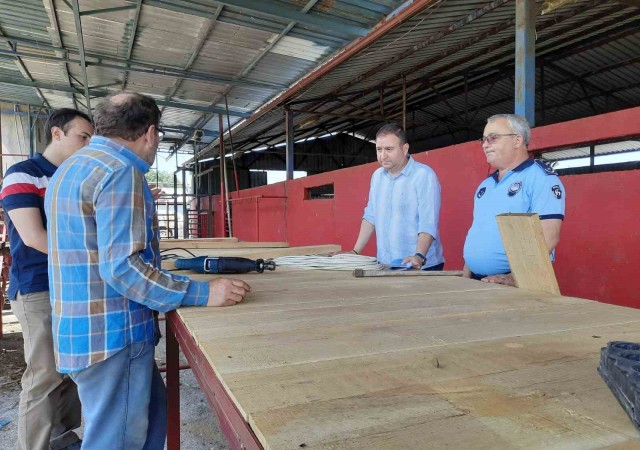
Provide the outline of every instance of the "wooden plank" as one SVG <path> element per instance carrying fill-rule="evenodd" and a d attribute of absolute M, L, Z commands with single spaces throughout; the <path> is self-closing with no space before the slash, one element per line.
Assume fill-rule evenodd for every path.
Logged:
<path fill-rule="evenodd" d="M 521 288 L 551 293 L 560 295 L 560 291 L 550 259 L 538 214 L 501 214 L 496 217 L 503 244 L 505 248 L 511 270 L 517 286 Z"/>
<path fill-rule="evenodd" d="M 235 238 L 224 238 L 224 240 L 218 240 L 219 238 L 205 239 L 187 239 L 163 240 L 159 241 L 161 251 L 162 250 L 174 248 L 195 249 L 233 249 L 256 248 L 285 248 L 290 245 L 286 242 L 257 242 L 239 241 Z"/>
<path fill-rule="evenodd" d="M 391 276 L 395 277 L 428 276 L 462 276 L 463 272 L 461 271 L 435 271 L 413 270 L 371 270 L 355 269 L 353 272 L 353 276 L 357 278 L 380 277 L 387 277 Z"/>
<path fill-rule="evenodd" d="M 184 308 L 177 311 L 232 400 L 266 449 L 313 447 L 342 449 L 451 448 L 589 448 L 618 445 L 640 445 L 640 435 L 596 372 L 600 348 L 611 340 L 640 340 L 640 311 L 540 292 L 488 284 L 456 277 L 373 278 L 364 283 L 343 272 L 305 271 L 278 271 L 268 274 L 248 274 L 240 276 L 254 287 L 244 303 L 231 308 Z"/>
<path fill-rule="evenodd" d="M 549 334 L 459 345 L 443 348 L 378 355 L 338 361 L 325 361 L 301 366 L 225 375 L 229 390 L 234 393 L 236 402 L 254 410 L 244 411 L 265 448 L 295 448 L 303 443 L 308 447 L 364 449 L 433 448 L 596 448 L 628 441 L 640 444 L 640 436 L 596 372 L 598 350 L 603 341 L 624 336 L 640 339 L 637 327 L 594 328 L 603 336 L 597 340 L 583 332 L 566 332 L 558 336 Z"/>
<path fill-rule="evenodd" d="M 323 254 L 341 251 L 341 245 L 328 244 L 326 245 L 307 246 L 295 247 L 263 247 L 237 248 L 193 249 L 189 251 L 196 256 L 215 256 L 220 257 L 225 256 L 242 257 L 252 259 L 256 259 L 260 258 L 265 259 L 275 258 L 281 256 L 319 254 Z M 172 260 L 168 259 L 162 261 L 162 268 L 168 270 L 174 270 L 175 266 Z M 193 256 L 183 251 L 184 255 L 179 256 L 188 258 Z M 171 253 L 180 254 L 179 249 Z M 191 271 L 186 274 L 190 275 Z"/>

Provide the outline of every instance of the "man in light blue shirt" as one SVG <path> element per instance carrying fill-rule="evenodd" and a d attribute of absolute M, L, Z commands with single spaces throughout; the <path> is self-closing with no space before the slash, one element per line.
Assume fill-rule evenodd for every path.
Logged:
<path fill-rule="evenodd" d="M 473 222 L 466 239 L 464 247 L 464 276 L 490 282 L 515 286 L 496 220 L 496 215 L 507 213 L 538 213 L 546 243 L 552 258 L 559 239 L 561 226 L 565 211 L 565 189 L 557 174 L 543 162 L 530 159 L 527 148 L 530 138 L 530 128 L 525 118 L 511 114 L 502 114 L 489 117 L 481 142 L 488 162 L 497 170 L 482 182 L 475 192 Z"/>
<path fill-rule="evenodd" d="M 408 153 L 409 147 L 404 130 L 396 124 L 387 124 L 380 128 L 376 136 L 376 149 L 378 161 L 382 167 L 376 170 L 372 176 L 368 203 L 365 209 L 360 231 L 353 252 L 360 254 L 374 232 L 376 233 L 377 259 L 383 264 L 410 264 L 411 268 L 426 270 L 442 270 L 444 264 L 443 249 L 439 237 L 438 226 L 440 206 L 440 184 L 434 171 L 426 165 L 416 162 Z"/>

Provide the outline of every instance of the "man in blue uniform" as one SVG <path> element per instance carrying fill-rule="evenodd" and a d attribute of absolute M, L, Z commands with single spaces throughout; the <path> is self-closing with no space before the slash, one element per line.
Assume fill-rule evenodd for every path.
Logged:
<path fill-rule="evenodd" d="M 440 204 L 440 184 L 434 171 L 426 165 L 416 162 L 408 153 L 409 147 L 404 130 L 396 124 L 387 124 L 380 128 L 376 136 L 376 148 L 378 161 L 382 167 L 376 170 L 372 176 L 368 203 L 365 209 L 360 231 L 353 252 L 359 255 L 375 230 L 377 247 L 377 259 L 384 264 L 401 263 L 410 265 L 413 269 L 432 270 L 442 270 L 444 264 L 443 249 L 439 238 L 438 227 Z"/>
<path fill-rule="evenodd" d="M 526 119 L 520 116 L 511 114 L 502 114 L 489 117 L 481 141 L 487 160 L 496 170 L 483 181 L 475 192 L 473 222 L 467 235 L 464 247 L 464 276 L 484 281 L 515 286 L 495 216 L 505 213 L 535 213 L 539 214 L 546 243 L 552 258 L 560 237 L 560 232 L 565 210 L 565 190 L 557 174 L 542 161 L 530 159 L 527 147 L 530 140 L 530 128 Z"/>

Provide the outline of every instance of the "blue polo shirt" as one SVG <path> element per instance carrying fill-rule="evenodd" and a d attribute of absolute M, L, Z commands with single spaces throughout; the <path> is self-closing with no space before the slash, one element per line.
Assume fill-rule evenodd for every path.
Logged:
<path fill-rule="evenodd" d="M 508 172 L 499 181 L 497 170 L 482 182 L 476 191 L 474 201 L 473 223 L 467 235 L 464 247 L 464 261 L 474 274 L 490 275 L 508 273 L 510 269 L 505 250 L 502 243 L 496 219 L 497 215 L 507 213 L 538 213 L 541 220 L 550 219 L 564 219 L 565 209 L 565 189 L 556 172 L 542 161 L 530 159 Z"/>
<path fill-rule="evenodd" d="M 434 239 L 426 255 L 424 269 L 444 262 L 443 250 L 438 231 L 440 204 L 440 186 L 436 173 L 428 166 L 417 162 L 409 156 L 409 161 L 398 175 L 394 177 L 382 167 L 376 170 L 372 176 L 368 203 L 365 209 L 363 219 L 373 224 L 375 228 L 377 248 L 377 258 L 381 263 L 388 264 L 397 259 L 401 259 L 415 254 L 419 233 L 429 233 Z"/>
<path fill-rule="evenodd" d="M 9 211 L 22 208 L 35 208 L 39 209 L 45 230 L 47 224 L 44 209 L 44 200 L 45 192 L 51 177 L 58 168 L 40 154 L 36 154 L 34 157 L 16 164 L 8 169 L 3 180 L 0 196 L 4 210 Z M 10 268 L 10 281 L 8 293 L 9 300 L 15 300 L 18 292 L 22 295 L 49 290 L 48 281 L 47 255 L 39 251 L 25 245 L 16 229 L 6 213 L 5 218 L 8 228 L 12 261 Z"/>

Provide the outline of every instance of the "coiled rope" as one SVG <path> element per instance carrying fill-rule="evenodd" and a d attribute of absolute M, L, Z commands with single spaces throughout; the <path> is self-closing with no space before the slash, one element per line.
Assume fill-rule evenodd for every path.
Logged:
<path fill-rule="evenodd" d="M 382 270 L 386 267 L 377 261 L 374 257 L 352 254 L 337 254 L 332 256 L 316 255 L 292 256 L 285 256 L 273 258 L 277 266 L 284 266 L 301 269 L 332 270 L 352 271 L 356 269 L 371 270 Z"/>

